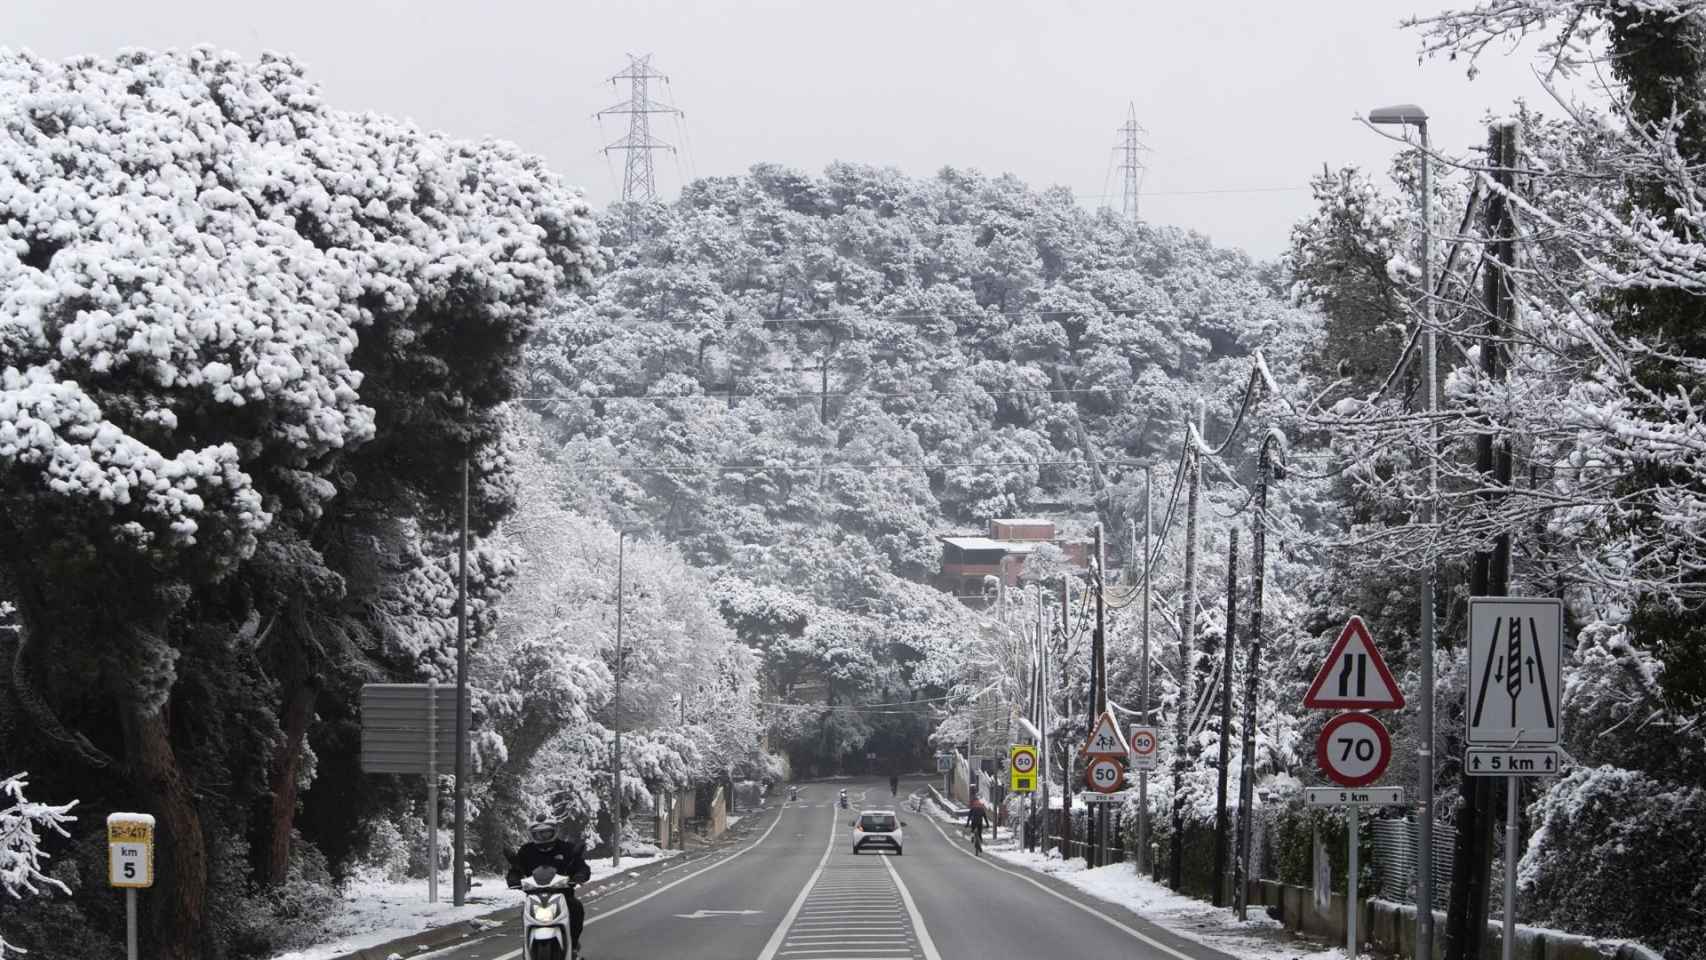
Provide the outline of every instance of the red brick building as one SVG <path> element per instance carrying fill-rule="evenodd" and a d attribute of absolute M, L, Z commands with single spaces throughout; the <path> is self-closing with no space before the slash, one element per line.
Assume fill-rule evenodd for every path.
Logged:
<path fill-rule="evenodd" d="M 984 577 L 997 576 L 1010 587 L 1018 585 L 1027 558 L 1041 544 L 1050 543 L 1061 549 L 1072 564 L 1088 569 L 1091 542 L 1087 540 L 1067 540 L 1060 537 L 1054 521 L 1039 519 L 991 519 L 986 535 L 939 535 L 943 548 L 940 573 L 935 580 L 935 585 L 967 602 L 977 603 L 984 597 Z"/>

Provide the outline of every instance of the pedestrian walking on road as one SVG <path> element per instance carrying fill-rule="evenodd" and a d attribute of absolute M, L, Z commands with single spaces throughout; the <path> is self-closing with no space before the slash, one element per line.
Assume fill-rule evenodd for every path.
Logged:
<path fill-rule="evenodd" d="M 891 775 L 889 782 L 891 789 L 891 797 L 898 795 L 899 777 L 895 775 Z"/>
<path fill-rule="evenodd" d="M 980 798 L 974 796 L 971 800 L 967 816 L 967 824 L 973 835 L 974 853 L 981 855 L 982 849 L 982 834 L 984 825 L 989 821 L 989 814 L 986 806 Z"/>

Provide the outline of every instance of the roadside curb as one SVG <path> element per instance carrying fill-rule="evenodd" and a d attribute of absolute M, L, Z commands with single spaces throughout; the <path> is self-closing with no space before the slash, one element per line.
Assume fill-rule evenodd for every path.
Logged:
<path fill-rule="evenodd" d="M 389 941 L 336 956 L 332 960 L 387 960 L 394 955 L 406 958 L 455 945 L 462 945 L 497 936 L 517 915 L 517 906 L 511 905 L 465 920 L 425 930 Z M 582 888 L 587 899 L 602 894 L 609 887 L 626 885 L 643 879 L 667 867 L 671 868 L 687 864 L 719 851 L 723 844 L 720 839 L 712 844 L 604 877 Z M 748 829 L 732 839 L 745 840 L 752 831 Z M 779 812 L 781 807 L 767 807 L 761 813 Z"/>

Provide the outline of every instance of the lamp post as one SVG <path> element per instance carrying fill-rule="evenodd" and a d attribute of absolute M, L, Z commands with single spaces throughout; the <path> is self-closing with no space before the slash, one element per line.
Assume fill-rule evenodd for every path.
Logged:
<path fill-rule="evenodd" d="M 1434 613 L 1435 563 L 1430 556 L 1420 579 L 1420 665 L 1422 693 L 1420 707 L 1420 745 L 1418 749 L 1418 775 L 1421 799 L 1418 847 L 1417 912 L 1417 957 L 1431 957 L 1433 941 L 1434 705 L 1434 669 L 1435 635 Z M 1431 528 L 1436 523 L 1438 498 L 1437 433 L 1437 356 L 1433 317 L 1433 295 L 1431 271 L 1431 215 L 1430 160 L 1427 115 L 1418 105 L 1408 104 L 1373 109 L 1366 120 L 1373 125 L 1415 126 L 1419 134 L 1422 227 L 1422 277 L 1427 386 L 1428 496 L 1424 504 L 1424 523 Z"/>

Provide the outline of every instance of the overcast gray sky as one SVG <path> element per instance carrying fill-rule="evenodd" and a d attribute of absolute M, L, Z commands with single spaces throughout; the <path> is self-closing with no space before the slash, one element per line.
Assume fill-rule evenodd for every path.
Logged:
<path fill-rule="evenodd" d="M 1119 185 L 1108 164 L 1130 101 L 1149 135 L 1144 219 L 1190 227 L 1263 258 L 1283 252 L 1291 223 L 1309 211 L 1308 177 L 1325 162 L 1384 168 L 1395 146 L 1351 121 L 1352 114 L 1386 103 L 1416 101 L 1433 115 L 1435 139 L 1449 149 L 1483 141 L 1481 117 L 1521 96 L 1546 106 L 1523 54 L 1491 60 L 1472 82 L 1460 63 L 1417 62 L 1415 34 L 1396 28 L 1406 14 L 1436 12 L 1444 0 L 1223 0 L 1219 2 L 1116 0 L 856 0 L 701 0 L 673 3 L 656 0 L 268 0 L 11 0 L 0 4 L 0 44 L 54 58 L 90 53 L 109 57 L 122 47 L 181 48 L 205 42 L 253 56 L 263 50 L 289 52 L 304 62 L 334 107 L 396 114 L 459 137 L 505 137 L 547 157 L 552 167 L 601 206 L 619 190 L 620 163 L 597 152 L 626 128 L 591 115 L 627 95 L 602 81 L 625 65 L 625 52 L 649 53 L 672 80 L 665 93 L 686 112 L 685 135 L 669 120 L 655 132 L 682 145 L 681 172 L 732 175 L 762 160 L 818 171 L 835 159 L 896 166 L 917 176 L 951 165 L 1015 174 L 1036 186 L 1065 185 L 1089 202 Z M 676 158 L 659 157 L 659 188 L 672 197 L 681 181 Z"/>

